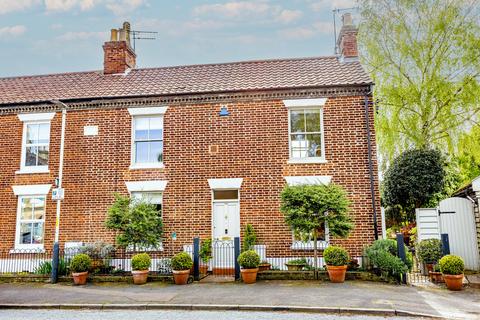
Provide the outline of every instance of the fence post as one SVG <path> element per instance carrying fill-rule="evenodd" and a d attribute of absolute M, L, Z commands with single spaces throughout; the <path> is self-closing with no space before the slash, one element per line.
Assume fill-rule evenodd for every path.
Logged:
<path fill-rule="evenodd" d="M 194 280 L 197 281 L 199 280 L 199 261 L 200 263 L 199 255 L 200 243 L 200 239 L 197 237 L 196 236 L 193 240 L 193 264 L 194 262 L 193 268 L 193 272 Z"/>
<path fill-rule="evenodd" d="M 443 255 L 447 255 L 450 254 L 449 241 L 449 239 L 448 234 L 444 233 L 441 234 L 442 247 Z"/>
<path fill-rule="evenodd" d="M 240 254 L 240 237 L 235 237 L 234 240 L 234 250 L 235 268 L 235 280 L 239 280 L 240 278 L 240 266 L 238 262 L 238 258 Z"/>
<path fill-rule="evenodd" d="M 397 254 L 400 259 L 407 265 L 405 248 L 404 239 L 404 237 L 402 233 L 398 233 L 396 234 L 397 246 Z M 401 275 L 403 284 L 406 284 L 406 273 L 405 273 Z"/>
<path fill-rule="evenodd" d="M 58 275 L 59 255 L 59 243 L 57 242 L 55 242 L 53 248 L 52 264 L 51 277 L 51 283 L 57 283 L 58 279 Z"/>

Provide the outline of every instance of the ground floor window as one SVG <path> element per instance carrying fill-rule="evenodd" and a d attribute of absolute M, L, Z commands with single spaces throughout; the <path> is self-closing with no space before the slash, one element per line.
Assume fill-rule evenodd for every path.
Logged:
<path fill-rule="evenodd" d="M 139 191 L 137 192 L 131 192 L 131 199 L 135 201 L 145 201 L 149 203 L 154 205 L 161 216 L 163 213 L 162 209 L 163 196 L 161 192 L 147 192 Z M 138 247 L 137 250 L 144 251 L 163 251 L 163 247 L 161 243 L 156 247 Z M 127 251 L 133 251 L 133 246 L 127 247 Z"/>
<path fill-rule="evenodd" d="M 45 196 L 19 196 L 18 203 L 17 229 L 16 240 L 16 248 L 23 248 L 27 249 L 32 248 L 43 248 L 44 240 L 45 207 Z"/>

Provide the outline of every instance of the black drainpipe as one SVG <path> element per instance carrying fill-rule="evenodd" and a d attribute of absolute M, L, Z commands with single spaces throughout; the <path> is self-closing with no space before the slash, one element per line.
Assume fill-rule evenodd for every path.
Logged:
<path fill-rule="evenodd" d="M 372 200 L 373 216 L 374 234 L 375 240 L 378 240 L 377 212 L 375 196 L 374 182 L 373 171 L 372 150 L 371 141 L 371 133 L 369 119 L 369 97 L 372 93 L 372 88 L 370 85 L 370 90 L 365 96 L 364 105 L 367 135 L 368 155 L 369 170 L 370 184 L 370 188 Z"/>

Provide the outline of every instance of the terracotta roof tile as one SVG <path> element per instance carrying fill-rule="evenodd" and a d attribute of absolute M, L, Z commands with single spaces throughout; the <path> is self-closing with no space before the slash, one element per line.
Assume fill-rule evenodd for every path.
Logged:
<path fill-rule="evenodd" d="M 135 69 L 124 75 L 104 75 L 101 71 L 79 72 L 46 75 L 0 78 L 0 104 L 7 104 L 41 102 L 56 99 L 65 100 L 110 97 L 117 97 L 188 94 L 217 92 L 230 92 L 250 90 L 266 90 L 273 89 L 370 84 L 372 81 L 358 62 L 340 63 L 336 57 L 310 58 L 254 61 L 155 68 Z"/>

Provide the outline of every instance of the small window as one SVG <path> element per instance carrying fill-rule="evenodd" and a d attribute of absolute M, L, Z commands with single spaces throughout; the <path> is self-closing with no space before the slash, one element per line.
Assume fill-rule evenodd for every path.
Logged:
<path fill-rule="evenodd" d="M 45 196 L 19 196 L 19 205 L 17 223 L 17 240 L 16 247 L 21 248 L 34 248 L 43 247 L 44 239 L 45 204 Z"/>
<path fill-rule="evenodd" d="M 238 198 L 238 190 L 214 190 L 213 193 L 214 200 L 237 200 Z"/>
<path fill-rule="evenodd" d="M 324 157 L 323 137 L 322 132 L 322 112 L 321 108 L 309 108 L 307 109 L 296 109 L 290 110 L 290 157 L 293 159 L 323 159 Z"/>
<path fill-rule="evenodd" d="M 149 164 L 162 163 L 163 159 L 163 116 L 142 117 L 133 117 L 134 134 L 133 157 L 132 161 L 136 164 Z"/>
<path fill-rule="evenodd" d="M 155 205 L 160 214 L 162 214 L 162 204 L 163 200 L 162 193 L 158 192 L 132 192 L 131 194 L 131 198 L 135 200 L 143 200 Z"/>
<path fill-rule="evenodd" d="M 26 122 L 24 125 L 24 132 L 22 156 L 22 161 L 21 168 L 48 168 L 49 150 L 50 128 L 50 122 Z"/>

